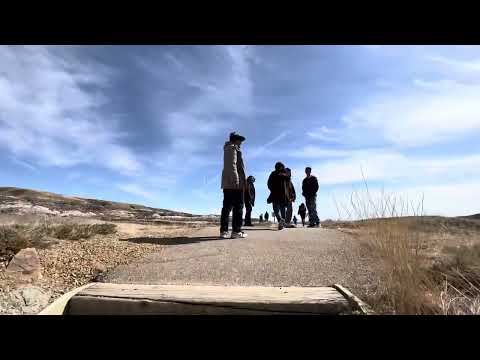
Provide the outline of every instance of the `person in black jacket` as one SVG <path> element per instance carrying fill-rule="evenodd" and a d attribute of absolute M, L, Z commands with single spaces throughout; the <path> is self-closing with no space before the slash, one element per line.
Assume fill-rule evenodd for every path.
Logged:
<path fill-rule="evenodd" d="M 249 176 L 247 179 L 246 185 L 244 193 L 244 199 L 246 210 L 245 218 L 244 222 L 244 226 L 253 226 L 252 222 L 251 221 L 251 216 L 252 208 L 254 207 L 255 197 L 255 189 L 254 185 L 255 179 L 253 176 Z"/>
<path fill-rule="evenodd" d="M 316 195 L 318 191 L 319 187 L 317 179 L 315 176 L 311 175 L 311 169 L 312 168 L 308 167 L 305 169 L 306 177 L 303 181 L 302 186 L 302 194 L 305 198 L 306 202 L 306 206 L 308 210 L 310 224 L 309 227 L 320 227 L 320 221 L 317 215 L 316 206 Z"/>
<path fill-rule="evenodd" d="M 275 170 L 270 174 L 267 185 L 271 193 L 270 194 L 267 200 L 267 203 L 272 203 L 275 217 L 278 221 L 278 229 L 281 230 L 285 227 L 286 221 L 286 214 L 287 206 L 289 199 L 287 185 L 288 187 L 288 175 L 285 169 L 285 166 L 280 162 L 275 163 Z"/>
<path fill-rule="evenodd" d="M 269 213 L 266 211 L 264 216 L 265 222 L 268 222 L 269 217 Z"/>

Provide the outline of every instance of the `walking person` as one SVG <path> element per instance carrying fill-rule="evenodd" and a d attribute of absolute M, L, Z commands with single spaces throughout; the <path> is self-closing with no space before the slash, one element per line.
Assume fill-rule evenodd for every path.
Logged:
<path fill-rule="evenodd" d="M 272 215 L 273 223 L 275 223 L 276 217 L 275 216 L 275 212 L 272 212 L 271 217 Z"/>
<path fill-rule="evenodd" d="M 260 214 L 259 218 L 259 222 L 262 223 L 263 221 L 263 214 Z"/>
<path fill-rule="evenodd" d="M 285 170 L 287 175 L 286 190 L 287 196 L 286 221 L 286 227 L 291 228 L 296 227 L 296 224 L 291 224 L 293 212 L 293 203 L 296 199 L 296 195 L 294 186 L 291 180 L 291 169 L 287 168 Z"/>
<path fill-rule="evenodd" d="M 265 222 L 268 222 L 269 216 L 268 212 L 266 211 L 264 216 Z"/>
<path fill-rule="evenodd" d="M 320 221 L 317 214 L 316 205 L 316 197 L 319 187 L 317 179 L 315 176 L 311 175 L 311 168 L 307 166 L 305 170 L 306 176 L 303 181 L 302 186 L 302 194 L 305 198 L 309 216 L 309 221 L 310 223 L 308 227 L 320 227 Z"/>
<path fill-rule="evenodd" d="M 224 146 L 224 164 L 222 174 L 222 183 L 221 187 L 224 193 L 223 208 L 222 207 L 220 234 L 221 238 L 228 238 L 229 215 L 232 210 L 232 229 L 231 238 L 243 238 L 248 236 L 242 230 L 242 219 L 244 203 L 244 191 L 246 184 L 245 166 L 243 160 L 242 153 L 240 149 L 241 144 L 246 138 L 233 132 Z"/>
<path fill-rule="evenodd" d="M 306 210 L 307 210 L 305 205 L 303 202 L 299 207 L 298 214 L 300 215 L 302 222 L 302 226 L 305 226 Z"/>
<path fill-rule="evenodd" d="M 295 215 L 293 216 L 293 220 L 295 227 L 297 224 L 297 219 Z"/>
<path fill-rule="evenodd" d="M 252 208 L 254 207 L 255 197 L 255 189 L 254 185 L 255 179 L 253 176 L 249 176 L 247 179 L 244 196 L 246 212 L 245 216 L 244 225 L 245 226 L 253 226 L 251 219 Z"/>
<path fill-rule="evenodd" d="M 275 169 L 270 175 L 267 184 L 270 191 L 271 192 L 267 200 L 267 203 L 272 203 L 273 205 L 274 214 L 278 222 L 278 229 L 281 230 L 285 227 L 286 223 L 286 214 L 288 199 L 289 198 L 287 189 L 288 177 L 285 167 L 280 161 L 275 164 Z"/>

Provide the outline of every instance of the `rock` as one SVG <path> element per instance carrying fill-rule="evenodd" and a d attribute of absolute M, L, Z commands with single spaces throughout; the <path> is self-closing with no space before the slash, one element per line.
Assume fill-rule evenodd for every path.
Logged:
<path fill-rule="evenodd" d="M 35 287 L 28 287 L 20 289 L 20 290 L 26 306 L 36 306 L 38 305 L 42 306 L 46 306 L 51 296 L 48 292 L 46 292 L 39 288 Z"/>
<path fill-rule="evenodd" d="M 7 266 L 6 272 L 8 275 L 12 275 L 23 280 L 31 281 L 38 280 L 42 278 L 42 268 L 40 263 L 40 259 L 37 252 L 35 248 L 26 248 L 17 253 Z"/>
<path fill-rule="evenodd" d="M 105 265 L 99 262 L 95 262 L 93 265 L 93 269 L 95 274 L 99 274 L 104 273 L 108 270 L 107 269 Z"/>
<path fill-rule="evenodd" d="M 15 291 L 20 295 L 23 300 L 24 304 L 22 307 L 22 312 L 29 314 L 37 313 L 44 309 L 48 304 L 51 297 L 51 294 L 37 287 L 24 287 Z"/>

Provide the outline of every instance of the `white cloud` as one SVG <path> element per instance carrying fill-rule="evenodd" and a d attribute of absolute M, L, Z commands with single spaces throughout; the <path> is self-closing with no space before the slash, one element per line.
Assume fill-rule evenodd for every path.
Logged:
<path fill-rule="evenodd" d="M 362 170 L 368 181 L 388 181 L 395 183 L 405 181 L 434 183 L 447 178 L 462 182 L 465 178 L 480 177 L 480 153 L 467 156 L 443 157 L 428 157 L 410 156 L 394 151 L 372 149 L 355 151 L 348 157 L 340 159 L 314 162 L 311 166 L 320 183 L 327 185 L 349 184 L 363 181 Z M 303 173 L 304 168 L 296 168 L 295 173 Z"/>
<path fill-rule="evenodd" d="M 130 150 L 117 142 L 125 135 L 115 129 L 115 119 L 106 119 L 100 109 L 108 101 L 103 92 L 109 85 L 110 70 L 104 66 L 91 63 L 85 64 L 80 63 L 73 57 L 63 57 L 67 52 L 61 48 L 37 46 L 1 46 L 0 53 L 0 145 L 19 158 L 26 159 L 41 165 L 66 167 L 81 164 L 97 165 L 128 174 L 141 171 L 141 165 Z M 87 85 L 91 90 L 86 90 Z"/>
<path fill-rule="evenodd" d="M 148 199 L 152 199 L 153 195 L 152 193 L 144 189 L 141 185 L 137 184 L 130 183 L 128 184 L 120 184 L 116 186 L 119 189 L 124 192 L 138 196 Z"/>
<path fill-rule="evenodd" d="M 368 196 L 364 187 L 358 188 L 354 199 L 362 199 L 370 216 L 374 216 L 376 210 L 381 211 L 379 205 L 388 199 L 390 207 L 395 204 L 396 216 L 420 214 L 434 216 L 463 216 L 475 214 L 480 212 L 478 205 L 480 201 L 480 184 L 463 181 L 455 184 L 443 183 L 431 185 L 402 186 L 388 187 L 382 189 L 377 186 L 369 186 Z M 322 194 L 321 201 L 325 216 L 332 218 L 359 218 L 349 202 L 354 190 L 341 190 L 337 189 L 334 193 Z M 374 206 L 367 200 L 373 201 Z M 387 212 L 387 217 L 391 214 Z"/>
<path fill-rule="evenodd" d="M 480 85 L 468 85 L 445 81 L 436 83 L 421 81 L 417 79 L 415 83 L 416 87 L 404 95 L 400 94 L 393 96 L 379 96 L 364 106 L 352 111 L 342 118 L 348 127 L 348 131 L 352 134 L 359 130 L 365 130 L 377 135 L 392 144 L 408 147 L 425 146 L 453 140 L 458 140 L 474 131 L 480 131 Z"/>
<path fill-rule="evenodd" d="M 308 136 L 313 139 L 320 140 L 327 142 L 341 142 L 343 138 L 342 134 L 337 130 L 331 129 L 325 126 L 322 126 L 312 131 L 307 132 L 307 136 Z"/>
<path fill-rule="evenodd" d="M 353 151 L 349 150 L 341 150 L 325 148 L 310 145 L 303 148 L 295 151 L 289 152 L 288 156 L 299 158 L 327 158 L 346 157 L 352 155 Z"/>
<path fill-rule="evenodd" d="M 473 72 L 480 72 L 480 58 L 476 59 L 465 60 L 461 60 L 453 59 L 441 56 L 431 56 L 427 58 L 427 59 L 438 65 L 444 66 L 448 70 L 453 71 L 451 70 L 462 72 L 466 72 L 471 74 Z"/>

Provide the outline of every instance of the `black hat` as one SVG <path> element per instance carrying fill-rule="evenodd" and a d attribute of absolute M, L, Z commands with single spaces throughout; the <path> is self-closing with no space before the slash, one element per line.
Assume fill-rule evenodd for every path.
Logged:
<path fill-rule="evenodd" d="M 240 135 L 235 132 L 231 132 L 233 133 L 230 133 L 230 141 L 234 141 L 239 140 L 243 142 L 244 140 L 245 142 L 245 137 L 244 137 Z"/>

